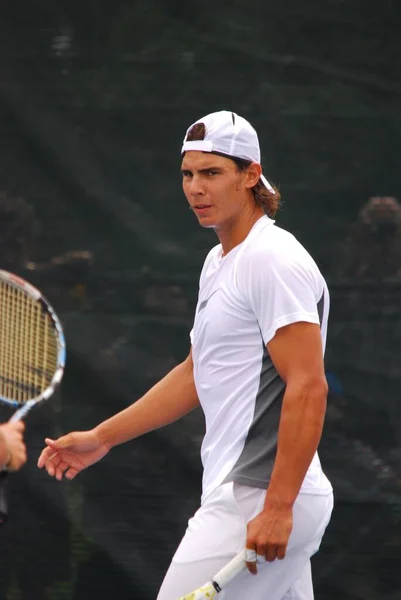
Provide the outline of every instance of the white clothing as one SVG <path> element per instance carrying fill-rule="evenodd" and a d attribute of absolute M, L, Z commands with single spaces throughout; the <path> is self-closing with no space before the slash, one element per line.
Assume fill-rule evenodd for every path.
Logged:
<path fill-rule="evenodd" d="M 245 240 L 223 257 L 221 245 L 214 247 L 208 255 L 201 273 L 199 295 L 191 337 L 195 384 L 206 421 L 206 432 L 202 445 L 201 456 L 204 469 L 202 503 L 221 483 L 232 481 L 249 486 L 267 489 L 275 458 L 278 428 L 285 386 L 274 367 L 266 347 L 280 327 L 299 321 L 320 324 L 323 347 L 325 347 L 329 306 L 329 297 L 326 284 L 315 262 L 293 235 L 275 225 L 272 220 L 265 216 L 257 221 Z M 301 493 L 329 494 L 332 489 L 321 468 L 317 452 L 304 479 Z"/>
<path fill-rule="evenodd" d="M 159 593 L 157 600 L 174 600 L 207 582 L 236 554 L 245 546 L 247 523 L 262 510 L 265 496 L 264 490 L 229 482 L 219 487 L 210 493 L 206 501 L 190 520 L 184 537 L 174 556 Z M 282 560 L 277 559 L 270 563 L 258 564 L 258 573 L 255 577 L 247 572 L 242 573 L 219 594 L 219 600 L 242 600 L 247 597 L 256 600 L 313 600 L 313 589 L 310 565 L 310 558 L 318 549 L 325 529 L 329 521 L 333 505 L 333 497 L 331 493 L 325 496 L 321 495 L 299 494 L 293 509 L 293 528 L 289 541 L 286 557 Z"/>

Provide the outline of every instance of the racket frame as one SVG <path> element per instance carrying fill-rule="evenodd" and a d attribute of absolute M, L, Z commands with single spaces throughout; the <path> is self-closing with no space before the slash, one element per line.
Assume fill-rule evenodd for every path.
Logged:
<path fill-rule="evenodd" d="M 14 399 L 3 397 L 0 393 L 0 401 L 5 404 L 17 410 L 10 419 L 12 421 L 23 419 L 34 406 L 50 397 L 61 382 L 64 373 L 66 358 L 66 344 L 62 326 L 52 306 L 39 290 L 31 284 L 15 274 L 0 269 L 0 280 L 12 286 L 16 289 L 23 292 L 42 305 L 42 307 L 50 318 L 56 332 L 57 356 L 56 368 L 49 384 L 40 394 L 22 403 Z"/>

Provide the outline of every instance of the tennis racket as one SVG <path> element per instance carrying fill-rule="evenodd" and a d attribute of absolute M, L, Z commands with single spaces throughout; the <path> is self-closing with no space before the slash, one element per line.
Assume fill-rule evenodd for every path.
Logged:
<path fill-rule="evenodd" d="M 50 398 L 61 381 L 64 371 L 66 354 L 64 334 L 60 322 L 51 306 L 38 289 L 14 274 L 0 270 L 0 403 L 16 410 L 10 421 L 24 419 L 33 407 Z M 8 514 L 7 493 L 7 469 L 0 471 L 0 525 L 6 522 Z"/>
<path fill-rule="evenodd" d="M 245 556 L 244 550 L 237 555 L 214 576 L 211 580 L 192 592 L 180 598 L 179 600 L 211 600 L 218 594 L 232 581 L 242 572 L 246 569 Z"/>

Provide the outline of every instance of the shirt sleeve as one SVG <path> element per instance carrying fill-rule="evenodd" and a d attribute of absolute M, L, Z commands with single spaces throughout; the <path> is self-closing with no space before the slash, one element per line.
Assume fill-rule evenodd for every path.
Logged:
<path fill-rule="evenodd" d="M 300 253 L 282 253 L 272 250 L 260 250 L 248 253 L 239 262 L 237 268 L 237 283 L 239 290 L 245 301 L 251 308 L 258 322 L 265 345 L 269 343 L 280 328 L 293 323 L 302 321 L 319 324 L 318 303 L 323 293 L 323 279 L 313 259 L 300 247 Z"/>

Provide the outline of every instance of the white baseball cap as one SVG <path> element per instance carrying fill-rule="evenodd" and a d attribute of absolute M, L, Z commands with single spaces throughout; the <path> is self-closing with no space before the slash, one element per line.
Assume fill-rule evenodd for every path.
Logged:
<path fill-rule="evenodd" d="M 261 158 L 259 142 L 256 131 L 247 120 L 230 111 L 218 111 L 205 116 L 194 123 L 188 128 L 184 138 L 181 153 L 193 150 L 222 154 L 230 158 L 239 158 L 259 164 L 261 163 Z M 206 131 L 204 139 L 202 140 L 187 141 L 188 134 L 194 125 L 202 123 L 205 127 Z M 269 191 L 275 193 L 274 188 L 262 174 L 260 180 Z"/>

